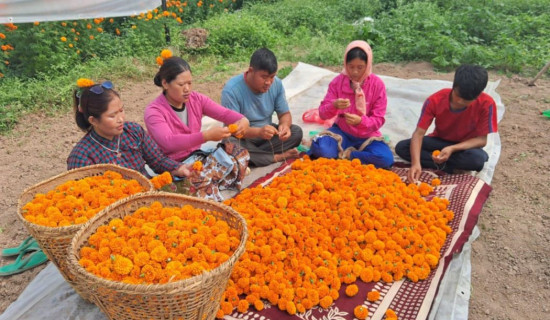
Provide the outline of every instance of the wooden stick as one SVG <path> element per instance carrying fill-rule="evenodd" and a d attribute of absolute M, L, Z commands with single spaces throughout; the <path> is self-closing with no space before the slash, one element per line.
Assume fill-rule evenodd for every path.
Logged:
<path fill-rule="evenodd" d="M 542 68 L 534 78 L 534 79 L 527 84 L 530 86 L 535 86 L 535 81 L 543 75 L 550 67 L 550 61 L 548 61 L 546 65 Z"/>

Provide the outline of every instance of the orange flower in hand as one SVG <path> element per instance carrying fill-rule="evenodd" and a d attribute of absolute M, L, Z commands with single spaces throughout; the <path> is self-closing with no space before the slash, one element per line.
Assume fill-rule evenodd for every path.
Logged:
<path fill-rule="evenodd" d="M 432 152 L 432 156 L 434 157 L 438 157 L 440 153 L 440 150 L 435 150 Z"/>
<path fill-rule="evenodd" d="M 228 127 L 228 128 L 230 132 L 231 133 L 235 133 L 237 131 L 238 127 L 238 125 L 236 124 L 230 124 Z"/>

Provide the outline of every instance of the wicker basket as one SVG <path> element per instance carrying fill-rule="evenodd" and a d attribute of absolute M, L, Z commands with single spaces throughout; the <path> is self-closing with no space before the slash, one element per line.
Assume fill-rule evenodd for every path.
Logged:
<path fill-rule="evenodd" d="M 109 319 L 126 320 L 149 319 L 214 319 L 219 308 L 221 298 L 236 262 L 244 252 L 248 233 L 245 219 L 228 206 L 212 201 L 179 194 L 160 192 L 135 195 L 119 201 L 106 208 L 94 219 L 77 233 L 73 239 L 71 245 L 69 259 L 69 266 L 81 285 L 87 286 L 93 296 L 93 300 Z M 114 218 L 122 218 L 135 212 L 138 208 L 151 205 L 154 201 L 158 201 L 165 206 L 180 207 L 188 205 L 208 211 L 217 218 L 226 221 L 230 227 L 240 232 L 240 244 L 230 258 L 215 269 L 187 279 L 164 284 L 130 284 L 104 279 L 86 271 L 78 262 L 81 248 L 87 245 L 87 240 L 96 230 L 99 226 L 106 225 Z"/>
<path fill-rule="evenodd" d="M 46 193 L 59 185 L 72 180 L 78 180 L 88 177 L 101 175 L 108 170 L 120 173 L 126 179 L 135 179 L 146 191 L 150 191 L 154 189 L 152 183 L 144 176 L 140 173 L 136 171 L 111 164 L 98 164 L 71 170 L 30 187 L 23 191 L 19 199 L 17 212 L 18 216 L 30 233 L 35 239 L 47 256 L 57 267 L 65 279 L 75 290 L 80 296 L 86 300 L 91 300 L 86 288 L 81 286 L 73 280 L 75 279 L 67 267 L 68 250 L 72 239 L 75 233 L 87 223 L 64 227 L 48 227 L 31 223 L 24 218 L 21 209 L 39 193 Z"/>

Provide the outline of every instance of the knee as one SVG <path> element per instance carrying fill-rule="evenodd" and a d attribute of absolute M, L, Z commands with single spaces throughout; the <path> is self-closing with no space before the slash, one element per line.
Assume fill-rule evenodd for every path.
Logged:
<path fill-rule="evenodd" d="M 333 159 L 338 158 L 338 145 L 337 141 L 333 138 L 328 136 L 323 136 L 321 137 L 317 137 L 312 143 L 308 154 L 314 158 L 328 158 Z"/>
<path fill-rule="evenodd" d="M 406 160 L 410 160 L 410 140 L 402 140 L 397 143 L 395 147 L 395 151 L 398 156 Z"/>
<path fill-rule="evenodd" d="M 303 136 L 303 132 L 302 128 L 298 126 L 293 124 L 290 129 L 291 131 L 291 136 L 294 137 L 295 137 L 301 141 Z"/>

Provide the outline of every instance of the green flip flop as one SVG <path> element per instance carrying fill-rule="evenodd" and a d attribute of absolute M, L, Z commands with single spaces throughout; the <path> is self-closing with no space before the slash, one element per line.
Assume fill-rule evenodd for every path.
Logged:
<path fill-rule="evenodd" d="M 35 249 L 40 249 L 37 242 L 36 241 L 32 236 L 30 236 L 24 240 L 19 246 L 12 248 L 6 248 L 1 251 L 1 256 L 5 257 L 16 256 L 25 251 L 26 249 L 31 248 L 37 250 Z"/>
<path fill-rule="evenodd" d="M 48 261 L 46 254 L 41 250 L 26 250 L 21 252 L 17 258 L 14 263 L 10 264 L 0 267 L 0 276 L 7 276 L 19 273 L 33 268 Z"/>

